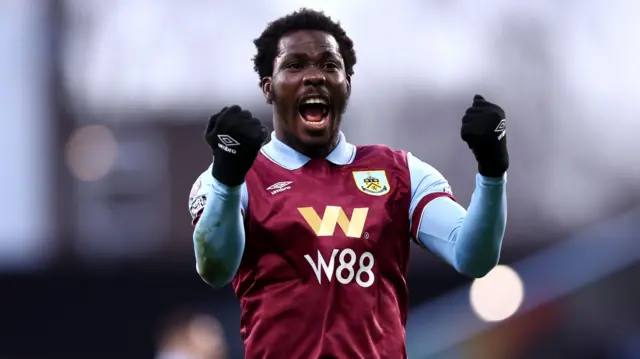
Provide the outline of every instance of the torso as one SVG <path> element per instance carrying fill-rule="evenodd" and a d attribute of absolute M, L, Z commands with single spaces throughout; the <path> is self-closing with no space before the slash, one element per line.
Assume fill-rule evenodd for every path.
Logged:
<path fill-rule="evenodd" d="M 248 209 L 245 215 L 246 244 L 242 263 L 233 281 L 233 285 L 242 307 L 241 329 L 247 358 L 405 358 L 404 330 L 407 302 L 406 275 L 409 257 L 409 224 L 410 182 L 405 153 L 393 151 L 385 146 L 358 146 L 353 162 L 342 166 L 334 165 L 325 160 L 313 160 L 297 170 L 284 169 L 261 153 L 247 175 Z"/>

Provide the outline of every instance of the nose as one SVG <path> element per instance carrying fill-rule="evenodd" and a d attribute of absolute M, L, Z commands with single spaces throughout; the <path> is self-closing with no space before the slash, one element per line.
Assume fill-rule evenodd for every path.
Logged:
<path fill-rule="evenodd" d="M 308 69 L 303 78 L 303 84 L 306 86 L 317 86 L 325 83 L 326 79 L 322 71 L 320 71 L 317 67 L 313 66 Z"/>

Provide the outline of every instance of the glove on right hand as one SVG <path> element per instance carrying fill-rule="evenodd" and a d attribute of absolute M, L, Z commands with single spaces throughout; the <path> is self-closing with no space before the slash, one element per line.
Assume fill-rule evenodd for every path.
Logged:
<path fill-rule="evenodd" d="M 213 177 L 221 183 L 228 186 L 240 186 L 245 180 L 245 176 L 251 167 L 268 135 L 268 129 L 247 110 L 242 110 L 239 106 L 235 105 L 230 107 L 226 107 L 210 118 L 205 133 L 205 139 L 213 151 Z"/>

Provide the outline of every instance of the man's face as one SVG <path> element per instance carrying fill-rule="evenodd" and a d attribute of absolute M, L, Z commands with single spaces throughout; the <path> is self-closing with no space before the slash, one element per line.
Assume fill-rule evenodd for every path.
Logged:
<path fill-rule="evenodd" d="M 332 141 L 336 141 L 342 115 L 345 111 L 350 89 L 350 80 L 346 74 L 338 43 L 334 37 L 322 31 L 301 30 L 282 37 L 279 43 L 277 56 L 274 61 L 273 77 L 263 79 L 262 87 L 268 99 L 272 101 L 276 115 L 275 129 L 277 133 L 284 135 L 286 139 L 310 150 L 330 146 Z"/>

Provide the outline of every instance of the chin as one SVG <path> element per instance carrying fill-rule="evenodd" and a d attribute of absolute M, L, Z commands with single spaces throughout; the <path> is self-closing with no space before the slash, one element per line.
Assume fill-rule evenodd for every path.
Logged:
<path fill-rule="evenodd" d="M 308 157 L 315 158 L 324 158 L 329 154 L 333 147 L 333 131 L 326 130 L 324 131 L 314 131 L 312 132 L 305 130 L 295 132 L 295 141 L 297 144 L 293 146 L 294 149 Z"/>
<path fill-rule="evenodd" d="M 326 147 L 331 143 L 332 137 L 329 132 L 320 134 L 318 133 L 311 134 L 305 133 L 298 137 L 300 141 L 304 146 L 310 147 L 314 147 L 314 148 L 318 147 L 322 148 Z"/>

